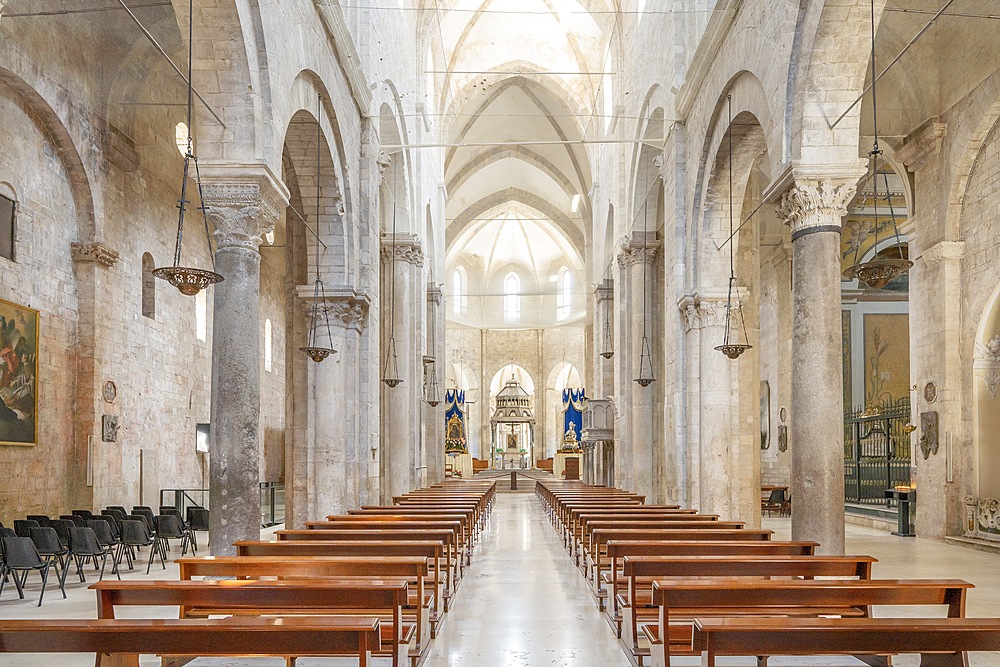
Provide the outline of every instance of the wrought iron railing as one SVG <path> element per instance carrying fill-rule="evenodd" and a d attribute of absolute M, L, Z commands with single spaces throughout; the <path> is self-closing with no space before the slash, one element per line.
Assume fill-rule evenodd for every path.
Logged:
<path fill-rule="evenodd" d="M 844 435 L 844 458 L 845 500 L 852 503 L 889 505 L 890 500 L 885 497 L 885 490 L 910 483 L 911 461 L 910 435 L 906 428 L 910 418 L 910 399 L 906 397 L 896 402 L 875 407 L 859 408 L 845 414 Z"/>
<path fill-rule="evenodd" d="M 283 523 L 285 518 L 285 488 L 283 483 L 273 482 L 259 482 L 261 527 L 268 527 Z M 189 507 L 196 506 L 209 509 L 209 489 L 160 489 L 160 505 L 175 505 L 184 517 Z"/>

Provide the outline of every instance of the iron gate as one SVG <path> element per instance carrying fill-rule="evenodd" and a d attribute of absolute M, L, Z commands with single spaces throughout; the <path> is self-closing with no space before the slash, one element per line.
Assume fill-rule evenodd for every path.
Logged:
<path fill-rule="evenodd" d="M 845 414 L 844 451 L 845 501 L 864 504 L 889 504 L 889 500 L 884 497 L 884 491 L 899 485 L 910 485 L 911 456 L 910 435 L 905 428 L 910 418 L 910 400 L 906 397 L 894 403 L 866 409 L 860 408 Z"/>

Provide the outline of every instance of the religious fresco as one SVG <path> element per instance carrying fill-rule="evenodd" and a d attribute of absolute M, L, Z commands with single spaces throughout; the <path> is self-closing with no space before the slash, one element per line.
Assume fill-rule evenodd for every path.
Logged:
<path fill-rule="evenodd" d="M 39 312 L 7 301 L 0 300 L 0 444 L 15 445 L 36 445 L 37 415 L 38 331 Z"/>
<path fill-rule="evenodd" d="M 909 397 L 909 339 L 908 314 L 865 314 L 864 319 L 865 343 L 864 355 L 865 359 L 865 406 L 888 405 Z"/>

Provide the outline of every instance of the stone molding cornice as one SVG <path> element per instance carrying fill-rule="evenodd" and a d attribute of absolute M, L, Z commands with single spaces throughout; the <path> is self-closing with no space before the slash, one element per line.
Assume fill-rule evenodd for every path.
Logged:
<path fill-rule="evenodd" d="M 942 241 L 929 248 L 922 252 L 921 259 L 928 265 L 932 266 L 947 261 L 955 261 L 960 260 L 964 257 L 965 247 L 965 242 L 961 241 Z"/>
<path fill-rule="evenodd" d="M 657 252 L 662 244 L 655 236 L 655 232 L 635 232 L 630 236 L 625 236 L 620 245 L 620 251 L 617 257 L 619 267 L 624 268 L 642 264 L 652 264 L 655 260 Z"/>
<path fill-rule="evenodd" d="M 381 241 L 381 255 L 383 262 L 388 263 L 393 260 L 406 262 L 417 267 L 423 267 L 425 258 L 420 238 L 416 234 L 408 233 L 397 233 L 394 237 L 390 234 L 383 235 Z"/>
<path fill-rule="evenodd" d="M 109 268 L 115 265 L 119 257 L 119 253 L 101 242 L 73 242 L 71 245 L 71 254 L 73 262 L 82 264 L 93 263 Z M 0 9 L 2 9 L 2 2 L 0 2 Z"/>
<path fill-rule="evenodd" d="M 203 196 L 206 207 L 206 215 L 216 228 L 214 234 L 219 249 L 236 248 L 257 252 L 263 235 L 273 230 L 276 222 L 289 201 L 289 191 L 265 164 L 244 164 L 206 163 L 201 166 Z"/>
<path fill-rule="evenodd" d="M 371 297 L 364 292 L 360 292 L 349 286 L 340 286 L 325 290 L 325 299 L 321 298 L 326 306 L 332 323 L 354 331 L 362 331 L 367 321 L 371 302 Z M 297 296 L 305 302 L 310 309 L 314 306 L 315 296 L 314 285 L 298 285 L 296 289 Z"/>
<path fill-rule="evenodd" d="M 793 236 L 810 229 L 841 226 L 843 217 L 847 214 L 848 208 L 856 193 L 856 181 L 837 182 L 827 179 L 816 181 L 796 181 L 792 188 L 782 196 L 777 208 L 777 215 L 790 226 Z"/>
<path fill-rule="evenodd" d="M 912 133 L 906 138 L 905 142 L 895 153 L 895 157 L 911 171 L 916 172 L 931 158 L 939 153 L 947 133 L 947 124 L 940 122 L 938 118 L 933 118 L 925 125 Z"/>

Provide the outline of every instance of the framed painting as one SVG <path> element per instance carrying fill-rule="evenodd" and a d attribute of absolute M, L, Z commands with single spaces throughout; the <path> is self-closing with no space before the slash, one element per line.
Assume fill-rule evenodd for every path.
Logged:
<path fill-rule="evenodd" d="M 39 311 L 0 299 L 0 445 L 12 445 L 31 446 L 37 444 L 37 418 L 38 398 L 37 391 L 39 335 Z"/>

